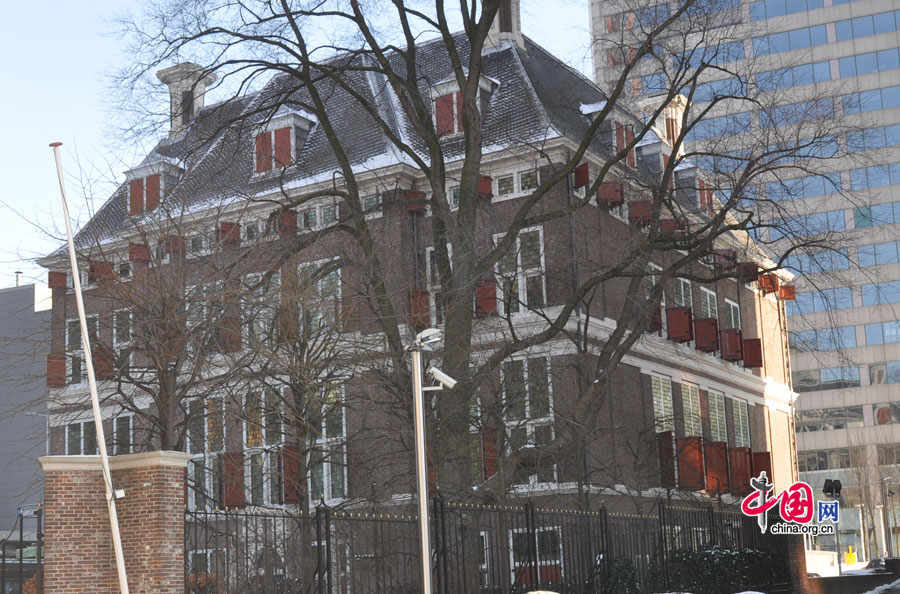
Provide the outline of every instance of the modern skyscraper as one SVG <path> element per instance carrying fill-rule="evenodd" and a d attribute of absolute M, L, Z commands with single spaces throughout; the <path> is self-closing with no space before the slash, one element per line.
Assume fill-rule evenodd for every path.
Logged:
<path fill-rule="evenodd" d="M 803 250 L 787 257 L 786 265 L 803 276 L 797 282 L 797 298 L 788 308 L 794 389 L 798 394 L 795 412 L 800 477 L 820 493 L 825 479 L 840 479 L 844 486 L 844 530 L 857 532 L 841 539 L 876 554 L 888 549 L 884 537 L 897 524 L 891 487 L 900 492 L 900 280 L 900 71 L 900 13 L 895 2 L 877 0 L 758 0 L 750 2 L 714 0 L 704 3 L 705 13 L 719 12 L 719 33 L 712 42 L 673 31 L 659 37 L 661 46 L 675 38 L 688 52 L 691 45 L 716 47 L 716 52 L 694 95 L 695 114 L 714 95 L 753 93 L 754 107 L 739 99 L 719 106 L 692 132 L 692 139 L 732 138 L 786 125 L 831 121 L 854 129 L 829 137 L 845 156 L 812 164 L 807 175 L 787 171 L 784 179 L 758 183 L 760 194 L 773 204 L 780 220 L 796 233 L 828 236 L 820 249 Z M 621 50 L 641 41 L 640 32 L 676 14 L 680 3 L 640 5 L 594 0 L 590 1 L 595 79 L 609 89 L 630 57 Z M 674 83 L 663 62 L 650 55 L 638 61 L 626 91 L 639 104 Z M 761 229 L 762 240 L 776 241 L 784 229 Z M 888 499 L 890 513 L 881 513 L 882 499 Z M 631 45 L 622 42 L 632 30 Z M 727 63 L 723 72 L 714 66 Z"/>

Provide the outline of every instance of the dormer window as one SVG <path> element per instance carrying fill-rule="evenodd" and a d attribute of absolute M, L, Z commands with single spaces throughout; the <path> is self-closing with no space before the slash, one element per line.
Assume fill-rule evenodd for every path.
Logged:
<path fill-rule="evenodd" d="M 273 130 L 269 130 L 256 135 L 256 173 L 263 173 L 276 168 L 286 167 L 292 164 L 293 146 L 292 131 L 290 127 L 286 127 Z"/>
<path fill-rule="evenodd" d="M 129 183 L 129 214 L 133 216 L 152 211 L 158 207 L 160 198 L 160 177 L 157 173 L 143 178 L 132 179 Z"/>
<path fill-rule="evenodd" d="M 453 92 L 439 96 L 434 99 L 434 103 L 435 125 L 438 136 L 445 136 L 463 133 L 462 112 L 462 106 L 463 100 L 461 92 Z"/>

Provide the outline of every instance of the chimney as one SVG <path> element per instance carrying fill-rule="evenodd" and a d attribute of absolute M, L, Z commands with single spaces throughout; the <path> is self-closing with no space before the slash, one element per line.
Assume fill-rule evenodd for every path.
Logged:
<path fill-rule="evenodd" d="M 170 101 L 170 136 L 175 135 L 188 125 L 202 108 L 206 88 L 216 80 L 216 74 L 206 72 L 199 66 L 188 61 L 162 70 L 157 73 L 158 79 L 169 87 Z"/>
<path fill-rule="evenodd" d="M 500 6 L 492 23 L 487 37 L 485 41 L 485 48 L 492 48 L 501 46 L 503 40 L 513 40 L 520 48 L 524 49 L 524 41 L 522 37 L 521 31 L 520 8 L 518 0 L 501 0 Z"/>

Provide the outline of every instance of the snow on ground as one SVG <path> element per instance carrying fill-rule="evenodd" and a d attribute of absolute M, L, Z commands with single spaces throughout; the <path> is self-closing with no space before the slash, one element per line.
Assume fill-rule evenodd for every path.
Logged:
<path fill-rule="evenodd" d="M 900 590 L 900 579 L 892 583 L 883 585 L 877 588 L 864 594 L 891 594 Z"/>

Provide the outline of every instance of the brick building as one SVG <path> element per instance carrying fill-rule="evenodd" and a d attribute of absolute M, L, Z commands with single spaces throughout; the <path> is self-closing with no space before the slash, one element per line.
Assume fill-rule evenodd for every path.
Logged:
<path fill-rule="evenodd" d="M 415 160 L 395 148 L 398 141 L 423 156 L 429 149 L 386 81 L 346 58 L 340 84 L 329 83 L 325 105 L 318 108 L 308 88 L 286 75 L 277 75 L 259 92 L 205 107 L 204 93 L 215 77 L 192 64 L 179 64 L 158 73 L 171 95 L 171 130 L 77 235 L 95 362 L 112 453 L 163 448 L 191 452 L 189 506 L 218 507 L 407 502 L 413 489 L 410 411 L 402 349 L 422 327 L 444 326 L 448 291 L 467 291 L 473 344 L 468 392 L 453 402 L 434 398 L 429 440 L 461 446 L 432 451 L 433 484 L 456 496 L 443 471 L 464 456 L 472 485 L 501 497 L 583 495 L 626 508 L 667 496 L 707 499 L 745 493 L 750 475 L 765 469 L 780 490 L 795 477 L 792 407 L 783 304 L 785 273 L 762 273 L 774 266 L 741 229 L 713 233 L 703 240 L 693 232 L 715 219 L 717 203 L 697 168 L 685 163 L 665 193 L 666 208 L 646 188 L 672 153 L 652 124 L 636 147 L 626 150 L 642 122 L 624 110 L 605 111 L 606 97 L 597 87 L 521 34 L 515 9 L 492 30 L 473 104 L 482 118 L 482 159 L 474 194 L 466 190 L 464 100 L 441 40 L 417 45 L 421 84 L 446 163 L 446 184 L 439 193 Z M 43 259 L 53 291 L 52 348 L 46 364 L 51 406 L 50 453 L 76 455 L 95 452 L 79 333 L 66 256 L 62 250 Z M 462 281 L 439 272 L 440 257 L 433 248 L 437 214 L 467 233 L 474 252 L 498 256 Z M 618 327 L 641 334 L 606 379 L 593 371 L 606 341 L 620 340 Z M 462 435 L 448 437 L 441 412 L 456 406 L 468 412 Z M 556 324 L 562 329 L 491 362 L 504 347 Z M 582 291 L 599 269 L 622 271 Z M 578 164 L 570 161 L 587 133 L 594 134 Z M 599 184 L 602 167 L 623 150 L 623 157 Z M 595 383 L 609 387 L 584 407 Z M 448 249 L 454 268 L 466 261 Z M 463 54 L 468 48 L 461 33 L 455 40 Z"/>

